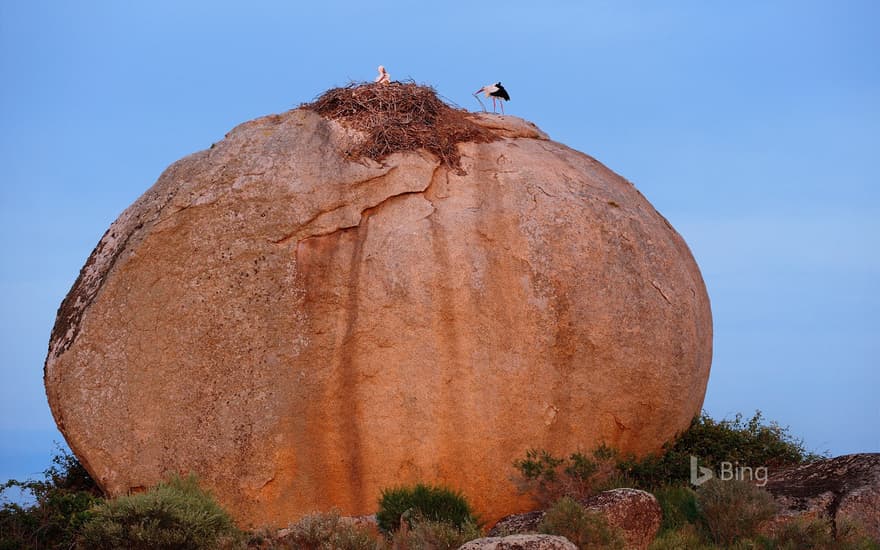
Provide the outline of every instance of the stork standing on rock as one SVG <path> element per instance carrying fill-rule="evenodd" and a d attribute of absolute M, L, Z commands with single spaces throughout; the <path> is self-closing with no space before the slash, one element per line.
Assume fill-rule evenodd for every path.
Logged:
<path fill-rule="evenodd" d="M 483 93 L 486 98 L 492 97 L 493 103 L 493 113 L 496 113 L 496 101 L 500 101 L 501 104 L 502 114 L 504 114 L 504 101 L 510 101 L 510 96 L 500 81 L 493 84 L 484 86 L 475 92 L 474 95 L 479 100 L 478 94 Z"/>
<path fill-rule="evenodd" d="M 390 75 L 382 65 L 378 65 L 378 69 L 379 75 L 375 78 L 374 82 L 382 84 L 390 84 Z"/>

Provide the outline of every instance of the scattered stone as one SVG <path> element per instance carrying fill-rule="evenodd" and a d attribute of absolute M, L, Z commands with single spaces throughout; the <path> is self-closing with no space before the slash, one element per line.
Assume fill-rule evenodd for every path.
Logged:
<path fill-rule="evenodd" d="M 533 534 L 515 535 L 503 537 L 487 537 L 470 541 L 461 546 L 458 550 L 577 550 L 577 546 L 564 537 L 558 536 Z"/>
<path fill-rule="evenodd" d="M 487 534 L 491 537 L 497 537 L 514 534 L 536 533 L 539 525 L 543 519 L 545 512 L 540 510 L 526 513 L 508 515 L 496 522 Z"/>
<path fill-rule="evenodd" d="M 645 491 L 629 488 L 619 488 L 599 493 L 580 501 L 587 511 L 600 513 L 607 521 L 610 527 L 619 529 L 623 535 L 625 543 L 627 549 L 646 550 L 658 533 L 662 522 L 662 510 L 656 498 L 652 494 Z"/>

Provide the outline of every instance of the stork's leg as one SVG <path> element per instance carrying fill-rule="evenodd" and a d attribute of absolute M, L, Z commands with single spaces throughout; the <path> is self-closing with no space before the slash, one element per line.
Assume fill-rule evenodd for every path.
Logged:
<path fill-rule="evenodd" d="M 501 106 L 502 113 L 504 116 L 504 105 L 505 101 L 503 100 L 499 100 L 499 102 Z"/>
<path fill-rule="evenodd" d="M 492 97 L 493 103 L 493 113 L 496 113 L 496 99 L 493 95 Z"/>

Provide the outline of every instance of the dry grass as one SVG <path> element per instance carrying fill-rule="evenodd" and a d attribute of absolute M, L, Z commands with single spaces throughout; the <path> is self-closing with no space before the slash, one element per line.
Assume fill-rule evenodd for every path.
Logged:
<path fill-rule="evenodd" d="M 451 107 L 440 99 L 433 88 L 412 83 L 394 82 L 390 84 L 354 84 L 329 90 L 311 103 L 300 106 L 366 134 L 366 139 L 348 153 L 355 157 L 367 157 L 378 161 L 396 152 L 424 149 L 437 156 L 445 166 L 460 170 L 460 157 L 456 144 L 463 142 L 488 142 L 498 138 L 491 131 L 475 123 L 467 111 Z"/>

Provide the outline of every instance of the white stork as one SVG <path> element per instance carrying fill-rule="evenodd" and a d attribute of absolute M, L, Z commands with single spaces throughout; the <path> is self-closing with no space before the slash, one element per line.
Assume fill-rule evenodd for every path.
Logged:
<path fill-rule="evenodd" d="M 386 84 L 390 84 L 390 75 L 382 65 L 378 65 L 378 70 L 379 74 L 374 80 L 375 83 Z"/>
<path fill-rule="evenodd" d="M 503 108 L 504 101 L 510 101 L 510 96 L 500 81 L 493 84 L 484 86 L 474 93 L 475 97 L 482 92 L 486 98 L 492 97 L 493 103 L 493 113 L 496 112 L 496 101 L 500 101 L 501 104 L 502 114 L 504 114 L 504 106 Z"/>

